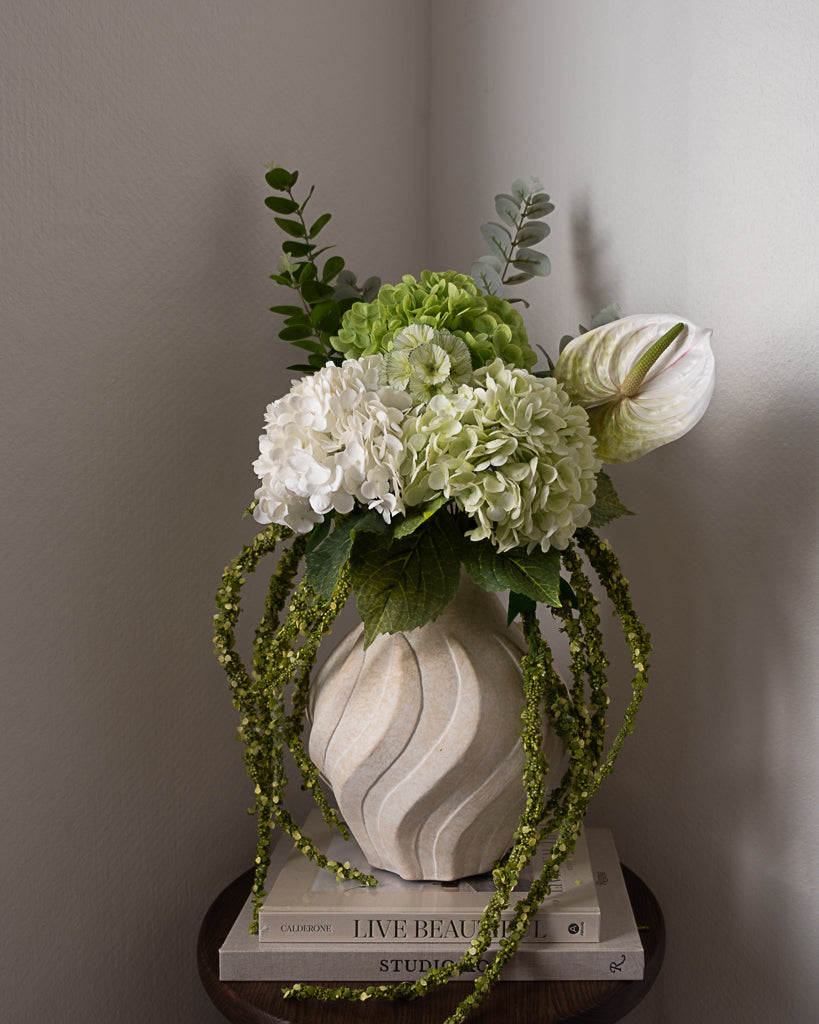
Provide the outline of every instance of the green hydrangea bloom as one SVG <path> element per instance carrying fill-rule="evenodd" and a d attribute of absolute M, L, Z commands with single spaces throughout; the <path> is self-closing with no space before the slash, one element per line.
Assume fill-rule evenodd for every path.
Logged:
<path fill-rule="evenodd" d="M 488 539 L 502 552 L 522 545 L 529 550 L 564 549 L 577 528 L 588 524 L 595 496 L 596 474 L 600 468 L 585 410 L 572 404 L 561 385 L 551 378 L 540 378 L 497 361 L 476 371 L 471 385 L 462 385 L 455 393 L 435 395 L 426 405 L 409 414 L 402 423 L 405 457 L 400 469 L 405 506 L 420 506 L 440 495 L 455 502 L 476 524 L 465 535 L 474 540 Z"/>
<path fill-rule="evenodd" d="M 508 302 L 494 295 L 482 295 L 472 278 L 452 271 L 440 272 L 423 271 L 419 282 L 412 275 L 405 275 L 400 284 L 382 286 L 375 301 L 355 303 L 344 316 L 338 336 L 332 339 L 333 347 L 350 359 L 379 353 L 386 354 L 392 350 L 395 336 L 412 324 L 421 324 L 450 333 L 463 340 L 468 348 L 475 368 L 486 365 L 499 358 L 508 365 L 529 369 L 538 359 L 529 343 L 522 317 Z"/>

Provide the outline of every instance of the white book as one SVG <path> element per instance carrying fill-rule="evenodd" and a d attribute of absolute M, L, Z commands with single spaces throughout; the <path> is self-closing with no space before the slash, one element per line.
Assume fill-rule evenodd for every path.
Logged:
<path fill-rule="evenodd" d="M 409 944 L 402 942 L 358 943 L 354 942 L 282 943 L 260 942 L 257 936 L 248 934 L 253 908 L 249 898 L 219 952 L 221 979 L 292 982 L 385 983 L 416 979 L 430 969 L 460 958 L 468 943 Z M 502 980 L 635 980 L 643 978 L 644 954 L 610 830 L 606 829 L 586 829 L 586 837 L 601 910 L 601 936 L 598 942 L 523 943 L 501 974 Z M 478 977 L 485 965 L 478 971 L 458 976 L 466 979 Z"/>
<path fill-rule="evenodd" d="M 319 868 L 295 848 L 274 880 L 259 914 L 259 940 L 263 942 L 348 942 L 377 945 L 386 941 L 431 945 L 467 942 L 477 935 L 481 916 L 495 888 L 490 873 L 449 883 L 404 880 L 395 874 L 371 868 L 356 843 L 327 826 L 316 809 L 309 817 L 303 829 L 328 857 L 373 875 L 379 883 L 373 887 L 348 879 L 337 880 L 334 874 Z M 585 836 L 581 830 L 574 853 L 564 863 L 537 915 L 533 917 L 524 942 L 592 942 L 600 938 L 600 911 Z M 545 842 L 524 870 L 513 903 L 540 872 L 550 845 Z M 499 934 L 503 937 L 514 913 L 510 906 L 503 915 Z"/>

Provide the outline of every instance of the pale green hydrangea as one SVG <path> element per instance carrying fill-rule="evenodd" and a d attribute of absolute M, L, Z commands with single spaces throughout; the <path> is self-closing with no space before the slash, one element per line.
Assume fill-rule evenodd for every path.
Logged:
<path fill-rule="evenodd" d="M 410 411 L 401 425 L 407 454 L 401 467 L 404 503 L 408 507 L 419 506 L 441 494 L 474 519 L 476 525 L 465 534 L 473 540 L 490 539 L 501 552 L 524 545 L 528 550 L 564 549 L 577 528 L 588 524 L 594 499 L 596 475 L 602 464 L 597 460 L 585 410 L 572 404 L 561 385 L 551 378 L 541 378 L 497 360 L 475 372 L 471 385 L 463 385 L 451 394 L 436 394 L 427 405 Z"/>
<path fill-rule="evenodd" d="M 344 315 L 338 336 L 332 339 L 333 347 L 350 358 L 393 351 L 395 337 L 409 326 L 416 323 L 455 335 L 467 345 L 474 368 L 485 365 L 497 358 L 508 364 L 529 369 L 538 359 L 529 343 L 522 317 L 508 302 L 494 295 L 482 295 L 472 278 L 452 271 L 438 272 L 423 271 L 420 281 L 407 274 L 399 284 L 382 286 L 375 301 L 355 303 Z"/>

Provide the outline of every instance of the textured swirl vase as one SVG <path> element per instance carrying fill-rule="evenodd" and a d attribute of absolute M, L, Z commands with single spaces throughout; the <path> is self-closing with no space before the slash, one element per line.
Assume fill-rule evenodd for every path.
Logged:
<path fill-rule="evenodd" d="M 411 632 L 380 636 L 364 651 L 361 626 L 342 640 L 312 685 L 309 754 L 333 790 L 341 813 L 372 867 L 393 871 L 406 879 L 450 880 L 484 872 L 508 849 L 525 800 L 522 779 L 524 756 L 520 739 L 522 698 L 520 658 L 526 646 L 519 628 L 507 629 L 502 602 L 464 578 L 456 598 L 436 621 Z M 560 760 L 564 749 L 548 726 L 545 730 L 546 755 L 553 766 Z"/>

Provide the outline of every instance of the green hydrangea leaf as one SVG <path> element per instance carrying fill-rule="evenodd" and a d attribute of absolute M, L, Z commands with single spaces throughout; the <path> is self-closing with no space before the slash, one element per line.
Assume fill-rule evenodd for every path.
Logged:
<path fill-rule="evenodd" d="M 443 495 L 423 506 L 419 511 L 408 515 L 402 520 L 397 523 L 393 534 L 396 539 L 403 537 L 408 536 L 429 520 L 435 513 L 447 503 L 447 499 Z"/>
<path fill-rule="evenodd" d="M 619 499 L 609 475 L 602 471 L 597 475 L 596 496 L 595 504 L 591 507 L 591 518 L 589 526 L 595 528 L 605 525 L 620 517 L 634 514 Z"/>
<path fill-rule="evenodd" d="M 523 547 L 501 552 L 488 540 L 465 543 L 462 557 L 464 567 L 474 582 L 486 590 L 493 592 L 511 590 L 534 601 L 556 607 L 560 606 L 560 556 L 558 551 L 551 549 L 544 553 L 538 549 L 528 554 Z"/>
<path fill-rule="evenodd" d="M 460 553 L 463 546 L 462 536 L 449 513 L 442 509 L 423 526 L 408 536 L 394 538 L 387 534 L 367 538 L 365 543 L 353 544 L 351 556 L 352 583 L 358 611 L 364 625 L 365 648 L 380 634 L 412 630 L 436 619 L 457 593 L 460 577 Z"/>
<path fill-rule="evenodd" d="M 384 533 L 388 528 L 382 517 L 376 511 L 368 510 L 361 513 L 351 515 L 337 522 L 335 529 L 324 539 L 305 555 L 305 582 L 320 596 L 327 600 L 331 598 L 341 570 L 350 557 L 354 539 L 357 533 L 364 532 L 372 534 Z M 373 542 L 368 537 L 368 544 Z"/>
<path fill-rule="evenodd" d="M 320 523 L 316 524 L 307 536 L 306 545 L 306 552 L 311 552 L 317 548 L 329 535 L 333 526 L 336 512 L 332 511 L 323 517 L 325 518 Z"/>
<path fill-rule="evenodd" d="M 534 613 L 537 607 L 536 602 L 529 598 L 514 591 L 510 591 L 509 596 L 507 618 L 507 626 L 511 625 L 518 615 L 524 613 Z"/>

